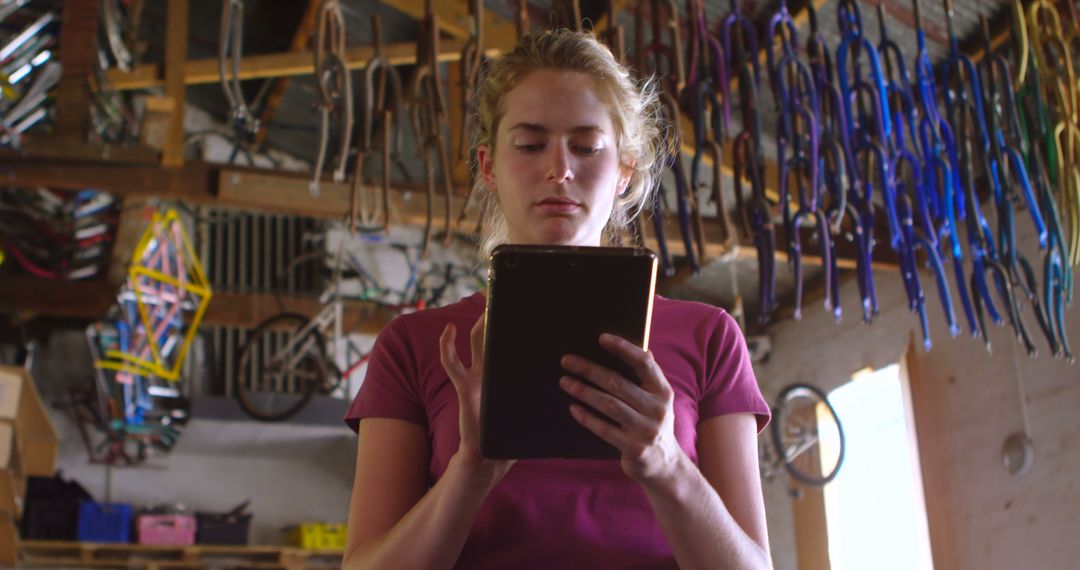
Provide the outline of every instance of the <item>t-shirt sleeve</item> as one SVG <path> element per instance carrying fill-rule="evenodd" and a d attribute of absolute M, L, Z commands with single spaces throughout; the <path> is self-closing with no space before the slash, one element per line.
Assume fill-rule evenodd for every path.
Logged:
<path fill-rule="evenodd" d="M 365 378 L 357 395 L 347 411 L 345 423 L 356 432 L 361 418 L 387 418 L 404 420 L 426 427 L 427 421 L 422 398 L 417 387 L 418 375 L 417 362 L 404 320 L 400 317 L 390 322 L 380 333 L 377 338 L 368 362 Z"/>
<path fill-rule="evenodd" d="M 739 413 L 750 413 L 755 415 L 759 434 L 770 421 L 771 412 L 759 389 L 753 370 L 744 337 L 735 320 L 727 312 L 719 311 L 714 328 L 706 343 L 706 376 L 699 407 L 699 421 L 726 414 Z"/>

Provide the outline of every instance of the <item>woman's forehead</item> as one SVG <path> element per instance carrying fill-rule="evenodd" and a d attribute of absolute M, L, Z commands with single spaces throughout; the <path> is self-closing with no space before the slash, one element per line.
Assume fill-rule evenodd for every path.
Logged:
<path fill-rule="evenodd" d="M 606 133 L 612 133 L 610 111 L 607 104 L 599 95 L 597 82 L 584 73 L 571 71 L 538 70 L 524 77 L 503 99 L 503 128 L 508 130 L 518 125 L 534 125 L 550 130 L 599 130 Z"/>

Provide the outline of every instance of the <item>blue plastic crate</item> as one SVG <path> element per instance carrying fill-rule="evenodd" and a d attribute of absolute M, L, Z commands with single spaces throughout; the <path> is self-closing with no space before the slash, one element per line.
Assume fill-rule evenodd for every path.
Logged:
<path fill-rule="evenodd" d="M 131 536 L 132 506 L 127 504 L 111 503 L 96 503 L 87 501 L 80 505 L 77 537 L 79 541 L 114 543 L 128 543 Z"/>

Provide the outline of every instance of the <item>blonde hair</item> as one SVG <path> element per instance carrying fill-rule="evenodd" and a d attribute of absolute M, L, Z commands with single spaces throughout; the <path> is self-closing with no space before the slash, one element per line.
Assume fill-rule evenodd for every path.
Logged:
<path fill-rule="evenodd" d="M 494 150 L 497 129 L 504 113 L 502 101 L 528 74 L 539 70 L 572 71 L 584 73 L 593 79 L 597 87 L 597 95 L 609 106 L 621 165 L 632 169 L 628 187 L 616 200 L 603 234 L 604 245 L 623 245 L 629 236 L 629 226 L 651 197 L 663 167 L 663 159 L 667 154 L 667 138 L 662 131 L 656 81 L 652 77 L 638 85 L 627 68 L 618 62 L 609 49 L 589 33 L 560 29 L 525 35 L 513 50 L 490 64 L 482 79 L 477 93 L 476 134 L 474 145 L 485 144 Z M 480 254 L 487 259 L 494 247 L 508 240 L 508 229 L 496 193 L 487 191 L 483 177 L 476 173 L 472 190 L 480 205 Z"/>

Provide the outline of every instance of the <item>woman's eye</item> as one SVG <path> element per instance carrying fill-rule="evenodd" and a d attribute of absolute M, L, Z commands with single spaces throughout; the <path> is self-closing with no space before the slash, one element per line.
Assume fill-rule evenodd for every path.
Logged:
<path fill-rule="evenodd" d="M 543 149 L 543 144 L 537 143 L 530 143 L 526 144 L 520 144 L 514 145 L 518 150 L 529 153 L 533 152 L 537 152 Z"/>
<path fill-rule="evenodd" d="M 584 145 L 578 145 L 574 147 L 575 151 L 580 154 L 587 155 L 594 155 L 600 152 L 601 148 L 592 146 Z"/>

